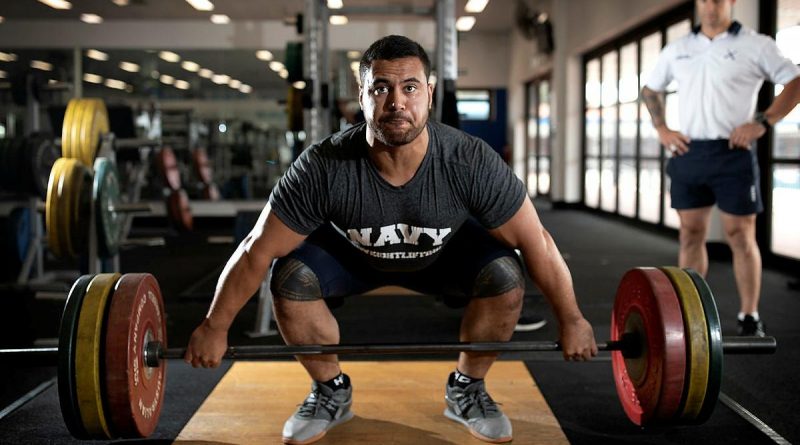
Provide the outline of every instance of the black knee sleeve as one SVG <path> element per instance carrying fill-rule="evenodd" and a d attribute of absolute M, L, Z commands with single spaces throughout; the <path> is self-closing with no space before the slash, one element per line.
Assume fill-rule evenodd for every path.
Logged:
<path fill-rule="evenodd" d="M 291 300 L 304 301 L 316 300 L 323 297 L 318 278 L 314 272 L 302 262 L 293 258 L 282 258 L 276 262 L 273 268 L 271 277 L 270 288 L 275 298 L 283 298 Z"/>
<path fill-rule="evenodd" d="M 477 276 L 473 285 L 472 295 L 478 297 L 487 297 L 496 296 L 507 292 L 515 288 L 524 288 L 524 277 L 518 259 L 511 257 L 505 256 L 493 260 L 482 269 Z"/>

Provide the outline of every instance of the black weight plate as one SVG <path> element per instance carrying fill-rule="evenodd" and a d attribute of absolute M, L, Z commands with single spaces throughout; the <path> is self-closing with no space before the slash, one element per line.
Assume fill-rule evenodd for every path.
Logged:
<path fill-rule="evenodd" d="M 706 393 L 702 406 L 698 415 L 692 423 L 700 424 L 706 421 L 710 416 L 718 400 L 721 386 L 723 362 L 722 330 L 718 310 L 710 288 L 702 276 L 691 268 L 683 269 L 691 278 L 700 296 L 708 325 L 709 351 L 709 375 Z"/>
<path fill-rule="evenodd" d="M 47 188 L 50 172 L 55 161 L 60 155 L 59 149 L 54 145 L 52 136 L 41 133 L 30 136 L 28 142 L 28 151 L 26 159 L 26 163 L 30 173 L 29 190 L 34 195 L 46 199 Z"/>
<path fill-rule="evenodd" d="M 82 275 L 73 285 L 69 293 L 62 316 L 59 332 L 58 365 L 58 391 L 61 410 L 66 426 L 74 438 L 85 440 L 90 439 L 81 419 L 76 390 L 75 365 L 75 349 L 77 341 L 77 330 L 81 308 L 86 291 L 94 275 Z"/>

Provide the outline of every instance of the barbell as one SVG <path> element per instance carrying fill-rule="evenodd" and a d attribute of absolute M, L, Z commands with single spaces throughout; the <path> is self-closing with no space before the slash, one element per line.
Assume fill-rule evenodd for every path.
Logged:
<path fill-rule="evenodd" d="M 164 307 L 159 285 L 151 274 L 115 274 L 82 275 L 71 287 L 61 319 L 58 348 L 0 349 L 0 361 L 33 364 L 57 364 L 59 401 L 65 422 L 71 434 L 78 439 L 144 438 L 154 431 L 161 413 L 166 377 L 166 359 L 181 359 L 186 349 L 167 347 Z M 615 386 L 624 411 L 631 421 L 640 426 L 703 423 L 711 414 L 720 393 L 723 354 L 773 354 L 777 345 L 775 337 L 723 337 L 713 294 L 704 279 L 692 269 L 639 267 L 629 270 L 623 277 L 617 290 L 611 322 L 611 340 L 598 344 L 598 350 L 611 352 Z M 378 344 L 263 346 L 230 346 L 223 357 L 230 359 L 259 359 L 322 354 L 433 354 L 460 352 L 548 352 L 561 350 L 560 343 L 551 341 L 518 341 L 426 344 Z"/>

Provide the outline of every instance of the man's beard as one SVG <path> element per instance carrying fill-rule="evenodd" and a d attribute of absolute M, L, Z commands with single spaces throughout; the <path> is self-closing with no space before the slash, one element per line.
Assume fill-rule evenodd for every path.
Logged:
<path fill-rule="evenodd" d="M 398 115 L 385 116 L 379 121 L 369 120 L 368 124 L 378 140 L 382 143 L 391 147 L 399 146 L 407 144 L 414 140 L 422 131 L 425 127 L 428 118 L 427 116 L 421 125 L 415 126 L 410 118 Z M 410 124 L 410 127 L 404 130 L 393 127 L 391 120 L 400 119 Z"/>

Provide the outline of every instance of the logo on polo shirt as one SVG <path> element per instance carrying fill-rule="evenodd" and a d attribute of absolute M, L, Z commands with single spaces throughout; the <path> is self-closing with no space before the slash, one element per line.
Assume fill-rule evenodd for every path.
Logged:
<path fill-rule="evenodd" d="M 736 51 L 729 49 L 726 52 L 726 54 L 724 56 L 725 59 L 735 60 L 737 51 Z"/>

